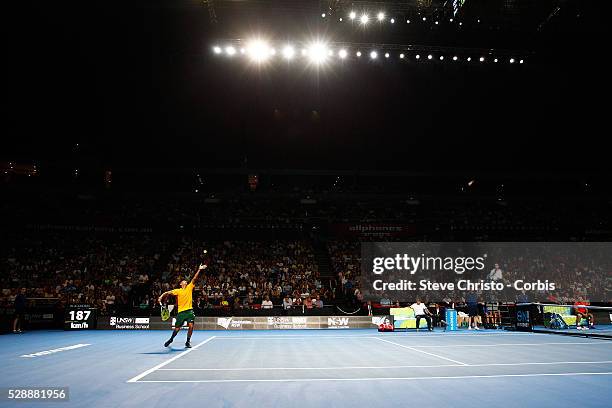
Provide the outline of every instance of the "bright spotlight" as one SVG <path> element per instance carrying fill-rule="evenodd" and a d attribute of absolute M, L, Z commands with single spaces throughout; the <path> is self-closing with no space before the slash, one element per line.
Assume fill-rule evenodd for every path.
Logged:
<path fill-rule="evenodd" d="M 369 16 L 368 15 L 364 13 L 360 18 L 361 23 L 365 25 L 366 24 L 367 24 L 369 20 Z"/>
<path fill-rule="evenodd" d="M 451 18 L 450 17 L 449 22 L 453 22 L 453 18 Z"/>
<path fill-rule="evenodd" d="M 283 48 L 282 53 L 283 57 L 288 60 L 293 58 L 295 54 L 295 50 L 292 46 L 288 45 L 287 45 Z"/>
<path fill-rule="evenodd" d="M 395 21 L 394 18 L 391 18 L 390 22 L 392 23 L 390 24 L 394 24 Z"/>
<path fill-rule="evenodd" d="M 484 62 L 485 58 L 484 57 L 480 57 L 479 61 L 482 62 Z"/>
<path fill-rule="evenodd" d="M 426 17 L 423 17 L 422 20 L 425 21 L 426 21 Z"/>
<path fill-rule="evenodd" d="M 498 61 L 497 57 L 496 59 L 495 57 L 494 62 L 497 63 Z"/>
<path fill-rule="evenodd" d="M 340 16 L 339 21 L 342 22 L 343 20 L 342 16 L 341 18 Z"/>
<path fill-rule="evenodd" d="M 389 53 L 385 53 L 385 58 L 389 58 L 390 54 Z"/>
<path fill-rule="evenodd" d="M 361 57 L 362 53 L 359 51 L 357 51 L 356 54 L 357 57 Z"/>
<path fill-rule="evenodd" d="M 245 54 L 246 50 L 243 48 L 241 48 L 240 51 L 241 54 Z"/>
<path fill-rule="evenodd" d="M 400 59 L 404 59 L 405 55 L 406 54 L 401 53 L 400 55 Z"/>
<path fill-rule="evenodd" d="M 273 56 L 276 55 L 276 50 L 273 48 L 271 48 L 269 52 L 271 53 L 269 54 Z"/>
<path fill-rule="evenodd" d="M 341 49 L 338 53 L 339 57 L 343 59 L 345 59 L 346 58 L 348 54 L 346 50 L 345 49 Z"/>
<path fill-rule="evenodd" d="M 215 54 L 219 54 L 223 51 L 222 50 L 219 46 L 215 46 L 214 45 L 213 50 Z"/>
<path fill-rule="evenodd" d="M 385 19 L 385 15 L 384 12 L 379 12 L 377 15 L 377 16 L 378 21 L 382 21 Z"/>
<path fill-rule="evenodd" d="M 410 24 L 410 20 L 406 20 L 406 23 L 409 24 Z"/>
<path fill-rule="evenodd" d="M 511 64 L 515 62 L 515 59 L 513 58 L 511 58 L 510 61 Z"/>
<path fill-rule="evenodd" d="M 234 47 L 232 46 L 227 46 L 225 50 L 228 55 L 231 56 L 235 55 L 236 53 L 236 51 Z"/>
<path fill-rule="evenodd" d="M 304 56 L 307 56 L 308 54 L 308 50 L 306 49 L 302 49 L 301 53 L 303 57 Z"/>
<path fill-rule="evenodd" d="M 269 58 L 271 52 L 270 48 L 266 42 L 262 40 L 252 40 L 247 47 L 247 51 L 251 59 L 256 62 L 262 62 Z"/>
<path fill-rule="evenodd" d="M 322 18 L 325 18 L 326 16 L 325 12 L 324 14 L 323 12 L 321 15 Z"/>
<path fill-rule="evenodd" d="M 440 23 L 437 21 L 435 21 L 435 25 L 438 25 Z"/>
<path fill-rule="evenodd" d="M 418 53 L 416 56 L 417 61 L 419 58 L 420 60 L 420 56 Z"/>
<path fill-rule="evenodd" d="M 453 56 L 453 61 L 457 61 L 458 57 L 457 56 Z"/>
<path fill-rule="evenodd" d="M 440 60 L 444 60 L 444 56 L 440 56 L 439 58 Z"/>
<path fill-rule="evenodd" d="M 352 21 L 353 20 L 356 18 L 356 12 L 352 11 L 349 13 L 349 17 Z"/>
<path fill-rule="evenodd" d="M 471 61 L 471 57 L 468 57 L 467 60 L 469 63 Z"/>
<path fill-rule="evenodd" d="M 518 62 L 521 64 L 525 63 L 524 62 L 524 60 L 522 59 Z"/>
<path fill-rule="evenodd" d="M 372 51 L 370 54 L 370 58 L 372 59 L 376 59 L 378 55 L 376 51 Z"/>
<path fill-rule="evenodd" d="M 321 64 L 327 59 L 328 53 L 327 45 L 323 43 L 314 43 L 308 47 L 308 55 L 311 61 L 317 64 Z"/>
<path fill-rule="evenodd" d="M 429 61 L 430 60 L 434 57 L 430 54 L 428 56 Z"/>

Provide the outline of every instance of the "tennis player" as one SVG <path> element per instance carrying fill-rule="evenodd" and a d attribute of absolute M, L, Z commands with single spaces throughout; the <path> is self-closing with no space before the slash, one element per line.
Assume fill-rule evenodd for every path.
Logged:
<path fill-rule="evenodd" d="M 206 269 L 207 265 L 201 263 L 197 271 L 189 283 L 185 280 L 181 281 L 180 284 L 181 288 L 165 292 L 157 299 L 161 305 L 164 296 L 171 295 L 177 296 L 178 312 L 174 328 L 170 339 L 163 346 L 168 347 L 172 342 L 181 329 L 182 325 L 187 321 L 188 329 L 187 340 L 185 344 L 185 348 L 191 348 L 190 340 L 193 332 L 193 327 L 195 319 L 195 315 L 193 311 L 193 295 L 194 283 L 198 278 L 200 271 Z"/>

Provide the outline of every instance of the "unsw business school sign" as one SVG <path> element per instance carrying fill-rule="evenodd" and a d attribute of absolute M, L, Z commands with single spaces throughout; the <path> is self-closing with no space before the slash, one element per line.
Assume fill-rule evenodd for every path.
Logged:
<path fill-rule="evenodd" d="M 377 328 L 379 317 L 357 316 L 270 316 L 268 317 L 197 317 L 194 325 L 196 330 L 264 330 L 309 329 L 338 329 L 361 328 Z M 158 317 L 145 318 L 137 317 L 122 317 L 112 316 L 98 319 L 97 329 L 124 330 L 170 330 L 173 326 L 175 320 L 163 321 Z"/>

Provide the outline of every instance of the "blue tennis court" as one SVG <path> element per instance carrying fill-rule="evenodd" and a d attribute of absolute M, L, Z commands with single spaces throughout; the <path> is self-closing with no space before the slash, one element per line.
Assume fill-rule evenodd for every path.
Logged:
<path fill-rule="evenodd" d="M 162 347 L 168 332 L 156 331 L 101 331 L 73 332 L 55 331 L 27 333 L 18 337 L 10 335 L 0 337 L 1 357 L 6 375 L 0 379 L 0 387 L 38 386 L 70 388 L 70 402 L 49 404 L 55 406 L 93 407 L 166 406 L 180 404 L 197 404 L 209 407 L 313 406 L 404 406 L 414 404 L 429 406 L 505 406 L 522 407 L 578 405 L 592 407 L 606 406 L 612 395 L 612 341 L 599 339 L 504 331 L 380 333 L 368 329 L 334 331 L 304 330 L 278 331 L 198 331 L 192 340 L 193 349 L 183 349 L 184 334 L 179 335 L 170 349 Z"/>

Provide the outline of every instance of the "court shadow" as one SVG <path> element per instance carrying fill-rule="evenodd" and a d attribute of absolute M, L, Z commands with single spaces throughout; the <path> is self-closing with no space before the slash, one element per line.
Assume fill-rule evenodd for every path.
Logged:
<path fill-rule="evenodd" d="M 160 355 L 169 354 L 173 353 L 180 352 L 184 351 L 186 349 L 170 349 L 168 350 L 161 351 L 155 352 L 148 352 L 140 353 L 138 354 L 149 355 Z"/>

